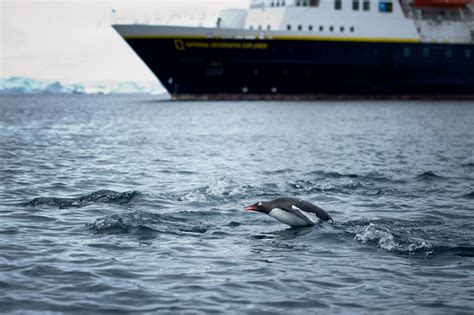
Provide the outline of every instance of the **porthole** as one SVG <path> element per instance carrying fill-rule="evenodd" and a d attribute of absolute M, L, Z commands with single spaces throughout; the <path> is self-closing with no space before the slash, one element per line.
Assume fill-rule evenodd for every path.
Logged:
<path fill-rule="evenodd" d="M 405 57 L 410 57 L 411 55 L 411 48 L 407 47 L 405 47 L 403 51 L 404 58 Z"/>
<path fill-rule="evenodd" d="M 471 49 L 466 49 L 465 52 L 465 58 L 470 59 L 472 57 L 472 53 Z"/>
<path fill-rule="evenodd" d="M 430 49 L 428 48 L 423 48 L 423 57 L 430 57 L 431 53 Z"/>

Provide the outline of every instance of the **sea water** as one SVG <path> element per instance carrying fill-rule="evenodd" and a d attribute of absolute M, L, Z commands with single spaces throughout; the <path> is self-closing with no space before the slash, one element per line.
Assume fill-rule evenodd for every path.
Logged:
<path fill-rule="evenodd" d="M 396 101 L 242 102 L 162 102 L 151 96 L 3 95 L 0 99 L 0 309 L 2 313 L 68 312 L 89 313 L 200 313 L 259 314 L 360 313 L 473 314 L 474 306 L 474 102 Z M 243 206 L 283 196 L 297 197 L 311 202 L 326 210 L 335 220 L 307 228 L 290 228 L 265 215 L 242 210 Z"/>

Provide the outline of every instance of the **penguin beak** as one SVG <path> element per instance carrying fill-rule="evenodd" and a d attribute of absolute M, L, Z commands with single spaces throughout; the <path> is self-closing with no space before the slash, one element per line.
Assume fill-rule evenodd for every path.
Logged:
<path fill-rule="evenodd" d="M 258 208 L 254 205 L 250 205 L 252 206 L 248 206 L 244 207 L 244 210 L 247 211 L 256 211 L 257 209 Z"/>

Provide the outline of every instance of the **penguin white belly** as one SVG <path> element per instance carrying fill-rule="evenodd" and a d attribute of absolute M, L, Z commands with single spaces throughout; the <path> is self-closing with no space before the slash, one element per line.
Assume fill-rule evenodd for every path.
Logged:
<path fill-rule="evenodd" d="M 279 221 L 286 224 L 291 226 L 292 227 L 297 227 L 310 226 L 311 224 L 299 217 L 287 211 L 279 209 L 280 208 L 275 208 L 270 211 L 269 215 Z"/>

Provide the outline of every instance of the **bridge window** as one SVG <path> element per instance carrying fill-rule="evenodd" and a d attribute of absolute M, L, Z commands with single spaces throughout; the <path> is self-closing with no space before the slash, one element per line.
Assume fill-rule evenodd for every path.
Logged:
<path fill-rule="evenodd" d="M 363 0 L 363 10 L 366 11 L 370 11 L 370 0 Z"/>
<path fill-rule="evenodd" d="M 342 8 L 342 0 L 335 0 L 335 10 L 341 10 Z"/>
<path fill-rule="evenodd" d="M 360 1 L 358 0 L 353 0 L 352 3 L 352 8 L 354 11 L 358 11 L 360 7 Z"/>
<path fill-rule="evenodd" d="M 379 12 L 384 13 L 389 13 L 393 12 L 393 3 L 390 1 L 384 0 L 380 0 L 379 5 Z"/>

